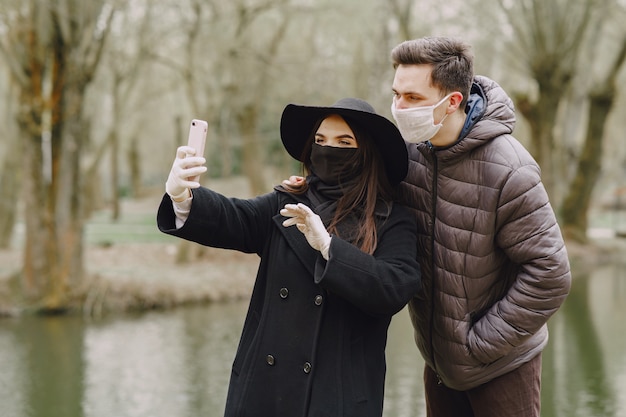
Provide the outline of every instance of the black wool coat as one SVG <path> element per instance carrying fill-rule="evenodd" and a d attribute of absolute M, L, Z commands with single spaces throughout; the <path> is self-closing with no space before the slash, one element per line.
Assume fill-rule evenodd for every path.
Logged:
<path fill-rule="evenodd" d="M 378 228 L 378 246 L 373 256 L 364 253 L 349 243 L 335 236 L 331 238 L 328 262 L 308 244 L 303 234 L 294 227 L 281 226 L 285 218 L 278 213 L 285 204 L 295 202 L 290 195 L 276 191 L 251 199 L 228 198 L 205 188 L 194 189 L 191 211 L 183 227 L 175 229 L 175 217 L 170 199 L 165 194 L 157 214 L 158 227 L 163 232 L 205 245 L 259 254 L 260 264 L 231 374 L 225 416 L 343 417 L 378 417 L 382 415 L 387 331 L 392 316 L 404 307 L 421 286 L 420 271 L 416 259 L 416 229 L 415 214 L 396 204 Z"/>

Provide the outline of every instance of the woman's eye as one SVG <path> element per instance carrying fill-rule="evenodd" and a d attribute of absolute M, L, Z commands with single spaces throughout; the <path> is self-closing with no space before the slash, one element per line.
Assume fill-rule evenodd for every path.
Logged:
<path fill-rule="evenodd" d="M 320 137 L 316 137 L 318 138 L 315 138 L 315 143 L 318 144 L 324 143 L 324 139 Z"/>

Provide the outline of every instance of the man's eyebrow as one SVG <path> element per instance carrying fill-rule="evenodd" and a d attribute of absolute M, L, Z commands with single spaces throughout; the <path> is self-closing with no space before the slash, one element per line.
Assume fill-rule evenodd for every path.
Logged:
<path fill-rule="evenodd" d="M 426 96 L 419 92 L 415 91 L 407 91 L 399 92 L 394 89 L 393 91 L 395 95 L 396 94 L 404 96 L 409 96 L 414 97 L 420 99 L 424 99 L 427 97 Z"/>
<path fill-rule="evenodd" d="M 395 88 L 392 88 L 392 92 L 395 94 L 399 94 L 403 95 L 410 94 L 414 94 L 413 92 L 407 91 L 402 91 L 402 92 Z"/>

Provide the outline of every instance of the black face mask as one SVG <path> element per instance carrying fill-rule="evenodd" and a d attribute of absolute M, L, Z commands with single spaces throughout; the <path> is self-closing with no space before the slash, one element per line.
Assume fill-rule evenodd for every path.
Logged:
<path fill-rule="evenodd" d="M 336 185 L 348 181 L 357 177 L 360 173 L 360 169 L 356 166 L 352 164 L 348 164 L 353 158 L 357 151 L 357 148 L 343 148 L 328 146 L 324 146 L 313 143 L 311 151 L 311 170 L 325 183 L 329 185 Z"/>

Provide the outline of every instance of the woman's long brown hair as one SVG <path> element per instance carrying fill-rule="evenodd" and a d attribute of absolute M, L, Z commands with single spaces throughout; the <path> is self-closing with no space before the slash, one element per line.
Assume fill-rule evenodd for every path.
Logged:
<path fill-rule="evenodd" d="M 327 229 L 331 233 L 340 236 L 337 225 L 350 214 L 356 214 L 360 216 L 358 223 L 358 230 L 354 244 L 367 254 L 373 254 L 377 246 L 376 205 L 379 200 L 390 204 L 393 198 L 393 190 L 388 180 L 383 161 L 369 132 L 363 129 L 356 123 L 348 118 L 342 116 L 354 133 L 358 146 L 354 161 L 346 161 L 346 166 L 353 166 L 357 162 L 363 169 L 353 186 L 344 189 L 344 193 L 337 203 L 337 208 L 333 218 Z M 305 175 L 311 173 L 310 154 L 316 131 L 323 120 L 322 118 L 315 126 L 305 145 L 302 157 Z M 287 191 L 297 194 L 303 194 L 308 188 L 308 184 L 304 181 L 296 186 L 286 186 Z"/>

